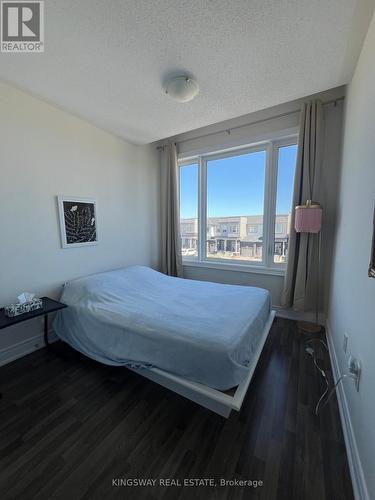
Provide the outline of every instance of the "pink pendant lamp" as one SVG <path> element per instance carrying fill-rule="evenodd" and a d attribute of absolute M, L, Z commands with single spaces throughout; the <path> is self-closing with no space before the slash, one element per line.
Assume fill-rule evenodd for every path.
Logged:
<path fill-rule="evenodd" d="M 321 235 L 322 215 L 323 211 L 320 205 L 309 200 L 308 199 L 305 205 L 300 205 L 295 207 L 295 231 L 299 233 L 318 234 L 319 241 L 318 242 L 318 267 L 317 284 L 316 307 L 315 316 L 316 314 L 316 324 L 315 326 L 310 323 L 302 322 L 298 323 L 301 329 L 316 333 L 321 330 L 319 323 L 319 277 L 321 253 Z"/>

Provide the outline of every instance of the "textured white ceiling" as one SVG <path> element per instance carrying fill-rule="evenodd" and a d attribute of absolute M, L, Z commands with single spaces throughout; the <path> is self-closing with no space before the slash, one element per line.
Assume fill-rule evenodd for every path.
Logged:
<path fill-rule="evenodd" d="M 105 129 L 136 143 L 147 143 L 344 84 L 350 80 L 374 7 L 374 0 L 110 0 L 46 0 L 45 5 L 45 54 L 0 54 L 0 78 L 32 93 Z M 184 104 L 174 102 L 163 93 L 163 82 L 169 74 L 180 74 L 186 71 L 198 80 L 201 92 L 194 101 Z"/>

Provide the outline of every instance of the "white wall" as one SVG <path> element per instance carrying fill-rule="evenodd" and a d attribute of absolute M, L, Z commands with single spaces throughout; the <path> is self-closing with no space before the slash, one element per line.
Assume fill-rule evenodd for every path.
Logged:
<path fill-rule="evenodd" d="M 332 284 L 328 317 L 329 334 L 333 343 L 341 372 L 346 372 L 346 357 L 343 352 L 342 346 L 344 331 L 349 333 L 348 352 L 358 357 L 362 364 L 362 377 L 358 394 L 351 380 L 344 381 L 343 386 L 359 455 L 367 485 L 370 498 L 375 498 L 375 366 L 374 358 L 375 348 L 375 280 L 367 276 L 370 257 L 372 225 L 375 195 L 375 19 L 373 17 L 353 79 L 349 87 L 346 103 L 343 149 L 343 159 L 340 189 L 339 214 L 333 264 Z"/>
<path fill-rule="evenodd" d="M 65 281 L 80 276 L 133 264 L 143 264 L 157 267 L 159 262 L 159 160 L 154 146 L 134 146 L 44 102 L 4 84 L 0 85 L 0 304 L 5 304 L 15 300 L 18 293 L 25 290 L 58 298 L 61 284 Z M 56 199 L 57 194 L 94 197 L 98 203 L 99 245 L 69 249 L 61 249 L 59 223 Z M 7 330 L 0 330 L 0 351 L 41 332 L 41 322 L 36 320 Z"/>
<path fill-rule="evenodd" d="M 282 131 L 293 133 L 298 132 L 300 106 L 307 98 L 291 102 L 265 110 L 180 135 L 173 138 L 178 144 L 179 154 L 186 156 L 224 148 L 253 143 L 257 141 L 273 138 Z M 322 286 L 321 303 L 321 309 L 325 312 L 328 299 L 329 281 L 333 240 L 332 236 L 336 213 L 336 202 L 337 180 L 340 164 L 340 160 L 343 102 L 338 100 L 336 107 L 333 103 L 325 106 L 325 146 L 323 171 L 321 180 L 322 194 L 321 202 L 324 208 L 324 225 L 322 235 L 322 280 L 325 286 Z M 279 307 L 283 283 L 283 276 L 236 271 L 213 269 L 198 267 L 184 266 L 184 277 L 193 279 L 215 281 L 227 283 L 250 285 L 268 289 L 272 296 L 273 304 Z M 319 98 L 324 102 L 336 99 L 345 95 L 345 87 L 338 87 L 311 97 Z M 228 134 L 220 131 L 242 126 Z M 298 315 L 307 319 L 311 318 L 307 315 Z"/>

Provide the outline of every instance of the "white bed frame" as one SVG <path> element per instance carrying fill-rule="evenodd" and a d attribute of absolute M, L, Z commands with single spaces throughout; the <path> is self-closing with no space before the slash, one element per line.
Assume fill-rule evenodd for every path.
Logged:
<path fill-rule="evenodd" d="M 156 368 L 145 369 L 131 368 L 131 370 L 173 391 L 226 418 L 228 418 L 232 410 L 240 411 L 244 399 L 264 345 L 273 322 L 276 312 L 272 310 L 266 323 L 257 349 L 254 354 L 253 361 L 246 377 L 237 387 L 233 395 L 230 395 L 223 392 L 195 382 L 191 381 Z"/>

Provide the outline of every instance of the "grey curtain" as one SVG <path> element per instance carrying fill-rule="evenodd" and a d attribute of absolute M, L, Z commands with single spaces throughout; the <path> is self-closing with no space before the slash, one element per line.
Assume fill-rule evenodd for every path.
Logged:
<path fill-rule="evenodd" d="M 321 169 L 323 150 L 323 130 L 324 124 L 322 103 L 318 100 L 303 103 L 301 112 L 296 171 L 294 186 L 290 234 L 287 267 L 281 301 L 283 307 L 292 307 L 296 310 L 307 310 L 315 307 L 318 266 L 318 240 L 317 235 L 304 233 L 296 233 L 294 229 L 295 216 L 293 208 L 297 205 L 305 204 L 308 199 L 319 203 L 319 174 Z"/>
<path fill-rule="evenodd" d="M 179 197 L 178 174 L 177 152 L 175 142 L 168 145 L 163 153 L 162 170 L 161 176 L 162 182 L 161 190 L 162 196 L 161 205 L 162 203 L 162 210 L 161 214 L 162 220 L 161 229 L 162 227 L 161 242 L 161 269 L 163 273 L 172 276 L 182 277 L 183 273 L 181 253 L 181 247 L 179 223 Z"/>

